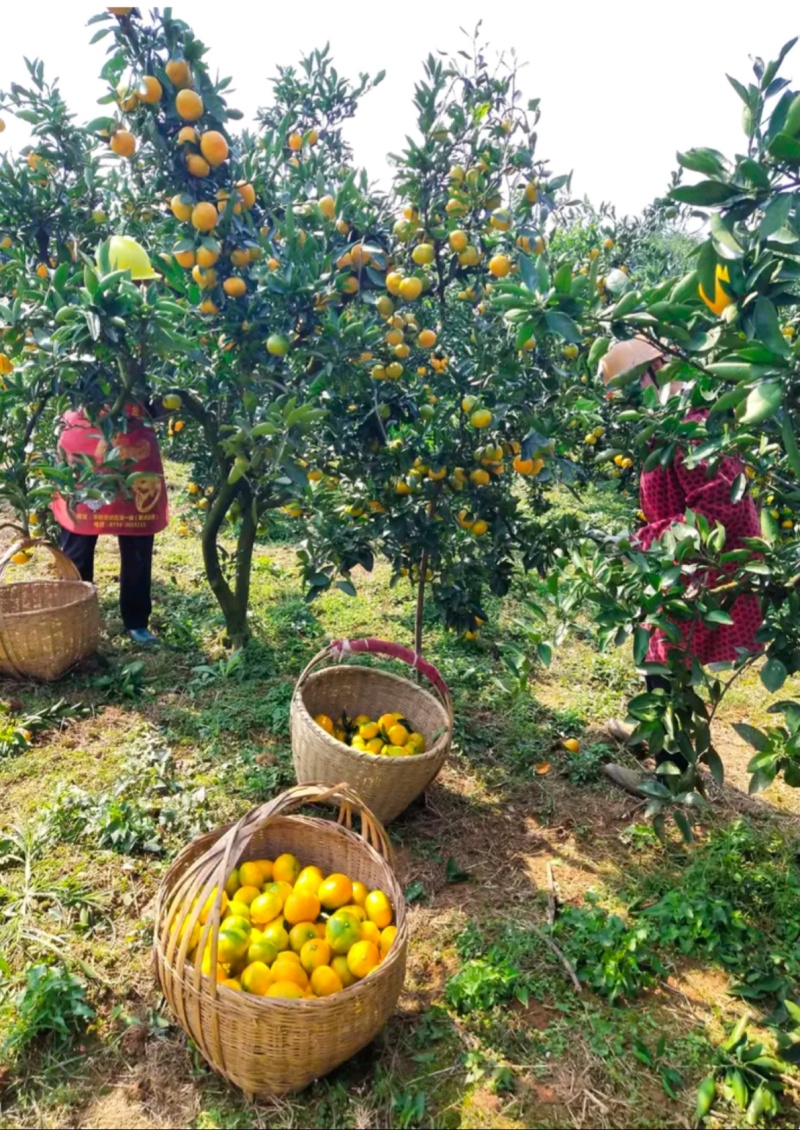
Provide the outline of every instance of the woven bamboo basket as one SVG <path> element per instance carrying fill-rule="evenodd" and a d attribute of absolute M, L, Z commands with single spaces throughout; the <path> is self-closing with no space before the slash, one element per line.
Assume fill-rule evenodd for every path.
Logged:
<path fill-rule="evenodd" d="M 52 556 L 57 578 L 0 584 L 0 675 L 17 678 L 34 678 L 46 681 L 55 681 L 78 662 L 96 651 L 100 637 L 100 616 L 96 587 L 81 580 L 75 565 L 60 549 L 42 539 L 24 538 L 12 546 L 0 560 L 0 582 L 13 555 L 22 550 L 37 547 L 47 549 Z"/>
<path fill-rule="evenodd" d="M 347 781 L 384 825 L 398 816 L 438 775 L 450 750 L 453 727 L 453 705 L 450 691 L 436 668 L 405 647 L 375 639 L 332 642 L 312 659 L 298 680 L 291 705 L 290 722 L 294 765 L 298 782 L 314 781 L 331 786 L 342 780 Z M 313 721 L 320 712 L 338 718 L 344 710 L 351 718 L 362 712 L 374 717 L 390 711 L 402 711 L 430 745 L 424 754 L 401 758 L 362 752 L 339 742 Z M 344 664 L 316 669 L 327 660 L 366 653 L 398 659 L 423 674 L 436 694 L 409 680 L 371 667 Z"/>
<path fill-rule="evenodd" d="M 404 983 L 408 938 L 403 892 L 392 870 L 390 845 L 384 829 L 349 786 L 343 784 L 331 789 L 315 785 L 295 786 L 244 817 L 238 823 L 198 838 L 181 853 L 164 877 L 157 897 L 154 954 L 157 976 L 172 1011 L 212 1068 L 251 1097 L 275 1096 L 300 1089 L 345 1062 L 373 1040 L 393 1013 Z M 304 865 L 317 865 L 326 874 L 339 871 L 387 893 L 393 905 L 398 932 L 388 955 L 373 974 L 340 992 L 320 999 L 287 1000 L 254 996 L 227 988 L 201 972 L 202 954 L 209 944 L 211 967 L 215 968 L 222 891 L 232 868 L 250 859 L 273 858 L 284 851 L 294 853 Z M 187 960 L 189 942 L 203 905 L 217 888 L 218 895 L 201 935 L 194 961 Z M 311 802 L 340 806 L 338 821 L 292 814 Z M 353 813 L 361 813 L 361 835 L 352 830 Z"/>

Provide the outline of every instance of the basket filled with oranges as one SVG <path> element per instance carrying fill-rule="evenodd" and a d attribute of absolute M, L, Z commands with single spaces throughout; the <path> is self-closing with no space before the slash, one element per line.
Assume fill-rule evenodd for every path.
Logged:
<path fill-rule="evenodd" d="M 404 896 L 391 867 L 391 851 L 384 829 L 348 785 L 326 788 L 309 784 L 293 788 L 226 828 L 198 838 L 177 858 L 163 880 L 157 901 L 154 952 L 158 980 L 172 1011 L 212 1068 L 251 1096 L 275 1096 L 299 1089 L 345 1062 L 375 1038 L 393 1012 L 403 986 L 407 949 Z M 339 806 L 339 821 L 296 814 L 312 802 Z M 354 812 L 361 815 L 361 834 L 352 829 Z"/>
<path fill-rule="evenodd" d="M 298 680 L 291 705 L 290 722 L 295 773 L 299 782 L 312 781 L 332 786 L 346 780 L 383 824 L 397 817 L 438 775 L 450 749 L 453 727 L 453 705 L 449 689 L 435 667 L 405 647 L 376 639 L 334 641 L 313 658 Z M 397 659 L 423 676 L 428 686 L 383 670 L 342 660 L 366 655 Z"/>

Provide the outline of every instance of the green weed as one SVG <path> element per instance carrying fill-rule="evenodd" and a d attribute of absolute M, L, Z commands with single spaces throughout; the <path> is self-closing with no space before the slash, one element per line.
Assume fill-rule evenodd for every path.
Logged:
<path fill-rule="evenodd" d="M 8 984 L 4 990 L 0 981 L 0 991 L 3 1009 L 10 1015 L 10 1027 L 0 1053 L 15 1058 L 45 1035 L 53 1046 L 64 1045 L 95 1016 L 94 1011 L 88 1003 L 84 985 L 61 965 L 36 964 L 25 969 L 23 986 L 15 993 Z M 0 961 L 0 975 L 8 977 L 10 972 L 8 966 Z"/>

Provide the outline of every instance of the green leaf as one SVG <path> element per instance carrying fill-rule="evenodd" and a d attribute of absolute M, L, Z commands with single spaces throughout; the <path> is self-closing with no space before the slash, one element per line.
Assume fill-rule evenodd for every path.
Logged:
<path fill-rule="evenodd" d="M 708 766 L 711 773 L 712 777 L 718 786 L 722 787 L 724 780 L 724 765 L 719 755 L 715 749 L 709 748 L 706 753 L 705 757 L 705 761 Z"/>
<path fill-rule="evenodd" d="M 340 580 L 336 582 L 336 587 L 338 588 L 347 595 L 351 597 L 357 597 L 357 590 L 350 580 Z"/>
<path fill-rule="evenodd" d="M 645 660 L 650 643 L 651 638 L 651 634 L 649 630 L 641 626 L 636 628 L 633 639 L 633 646 L 634 662 L 637 667 L 641 665 Z"/>
<path fill-rule="evenodd" d="M 760 677 L 763 684 L 771 693 L 777 693 L 783 685 L 788 675 L 787 670 L 783 662 L 773 656 L 763 666 L 760 673 Z"/>
<path fill-rule="evenodd" d="M 703 615 L 703 621 L 707 624 L 714 624 L 728 626 L 734 624 L 733 616 L 723 610 L 713 610 Z"/>
<path fill-rule="evenodd" d="M 553 284 L 556 290 L 563 294 L 570 294 L 572 287 L 572 270 L 569 263 L 565 263 L 557 271 L 553 279 Z"/>
<path fill-rule="evenodd" d="M 728 260 L 737 260 L 743 257 L 744 251 L 734 235 L 730 223 L 722 218 L 717 212 L 711 216 L 710 227 L 712 239 L 715 249 L 721 258 Z"/>
<path fill-rule="evenodd" d="M 800 141 L 784 133 L 779 133 L 768 143 L 768 150 L 771 155 L 780 161 L 790 164 L 797 164 L 800 160 Z"/>
<path fill-rule="evenodd" d="M 696 206 L 711 206 L 724 203 L 739 195 L 742 191 L 735 186 L 715 180 L 705 180 L 693 185 L 680 185 L 670 191 L 670 196 L 676 201 Z"/>
<path fill-rule="evenodd" d="M 462 870 L 457 864 L 454 858 L 450 857 L 447 861 L 446 866 L 446 882 L 453 884 L 469 881 L 471 877 L 470 873 Z"/>
<path fill-rule="evenodd" d="M 418 880 L 411 883 L 405 890 L 405 898 L 408 903 L 412 903 L 425 898 L 426 894 L 424 884 Z"/>
<path fill-rule="evenodd" d="M 733 727 L 740 736 L 751 746 L 759 752 L 763 752 L 768 748 L 769 742 L 767 735 L 750 724 L 744 723 L 734 723 Z"/>
<path fill-rule="evenodd" d="M 778 381 L 764 381 L 757 385 L 749 394 L 745 403 L 744 412 L 740 418 L 740 423 L 746 426 L 760 424 L 773 417 L 780 407 L 783 399 L 783 385 Z"/>
<path fill-rule="evenodd" d="M 715 149 L 703 148 L 694 148 L 684 152 L 678 152 L 676 156 L 679 163 L 684 168 L 713 177 L 717 177 L 724 174 L 725 168 L 725 156 Z"/>
<path fill-rule="evenodd" d="M 551 331 L 570 343 L 579 344 L 582 342 L 582 336 L 578 328 L 572 318 L 568 315 L 560 311 L 547 311 L 545 314 L 545 320 L 548 327 Z"/>
<path fill-rule="evenodd" d="M 698 283 L 703 289 L 706 295 L 713 296 L 716 288 L 716 269 L 718 261 L 713 243 L 709 240 L 704 243 L 699 251 L 697 272 L 698 278 Z"/>
<path fill-rule="evenodd" d="M 763 217 L 759 225 L 758 234 L 760 239 L 765 239 L 784 226 L 792 209 L 794 199 L 792 194 L 787 193 L 773 197 L 765 209 Z"/>
<path fill-rule="evenodd" d="M 528 255 L 520 254 L 518 258 L 519 272 L 520 279 L 527 288 L 532 292 L 538 289 L 538 281 L 537 274 L 533 260 Z"/>
<path fill-rule="evenodd" d="M 692 843 L 694 838 L 691 825 L 685 814 L 680 809 L 676 809 L 673 813 L 674 820 L 680 831 L 683 838 L 686 843 Z"/>
<path fill-rule="evenodd" d="M 769 299 L 762 295 L 756 301 L 754 319 L 755 332 L 758 339 L 774 353 L 780 356 L 788 356 L 791 352 L 791 348 L 781 332 L 780 325 L 775 307 Z"/>
<path fill-rule="evenodd" d="M 550 644 L 546 642 L 542 642 L 537 647 L 537 654 L 540 661 L 544 666 L 549 667 L 552 660 L 552 648 Z"/>
<path fill-rule="evenodd" d="M 771 185 L 770 179 L 767 171 L 763 166 L 751 158 L 743 158 L 739 164 L 739 171 L 747 180 L 757 188 L 765 191 L 770 189 Z"/>

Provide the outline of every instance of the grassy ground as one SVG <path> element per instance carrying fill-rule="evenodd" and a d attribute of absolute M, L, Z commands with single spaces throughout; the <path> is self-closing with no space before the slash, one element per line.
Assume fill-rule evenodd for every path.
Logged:
<path fill-rule="evenodd" d="M 290 544 L 260 546 L 254 573 L 253 622 L 256 641 L 243 663 L 230 664 L 218 641 L 221 624 L 203 581 L 197 543 L 170 530 L 157 540 L 155 624 L 164 646 L 144 655 L 115 632 L 116 563 L 113 542 L 100 555 L 100 590 L 109 631 L 100 660 L 52 688 L 5 684 L 10 718 L 22 718 L 60 699 L 87 709 L 34 732 L 31 746 L 0 758 L 0 1039 L 19 1040 L 19 1051 L 0 1058 L 0 1125 L 7 1127 L 660 1127 L 692 1125 L 695 1088 L 713 1060 L 714 1046 L 746 1008 L 736 989 L 749 984 L 755 1032 L 800 977 L 800 880 L 796 859 L 800 797 L 778 785 L 755 804 L 745 798 L 747 750 L 729 726 L 735 720 L 761 721 L 766 703 L 755 675 L 727 697 L 717 736 L 730 777 L 692 848 L 657 843 L 636 802 L 606 788 L 599 767 L 613 752 L 602 739 L 601 722 L 619 712 L 635 681 L 624 653 L 598 654 L 587 641 L 571 639 L 524 693 L 510 696 L 494 682 L 508 673 L 502 657 L 510 639 L 524 644 L 524 599 L 535 595 L 536 583 L 523 579 L 478 643 L 459 642 L 428 623 L 427 647 L 457 696 L 457 740 L 452 760 L 434 788 L 390 828 L 402 881 L 409 891 L 412 941 L 406 987 L 395 1016 L 372 1047 L 297 1098 L 253 1107 L 210 1072 L 167 1013 L 153 982 L 150 952 L 153 898 L 168 861 L 193 834 L 243 813 L 292 782 L 287 709 L 299 669 L 327 637 L 370 633 L 408 643 L 414 618 L 410 592 L 389 589 L 386 567 L 360 579 L 358 600 L 336 593 L 309 608 L 297 584 Z M 76 978 L 19 1000 L 22 969 L 45 958 Z M 70 1015 L 84 993 L 95 1016 L 83 1031 L 63 1041 L 36 1036 L 36 1027 Z M 579 993 L 545 940 L 551 874 L 560 905 L 552 935 L 583 981 Z M 714 1124 L 734 1128 L 743 1120 L 721 1097 Z M 786 1097 L 779 1125 L 797 1125 L 797 1112 Z M 560 743 L 568 735 L 581 739 L 580 754 L 567 754 Z"/>

